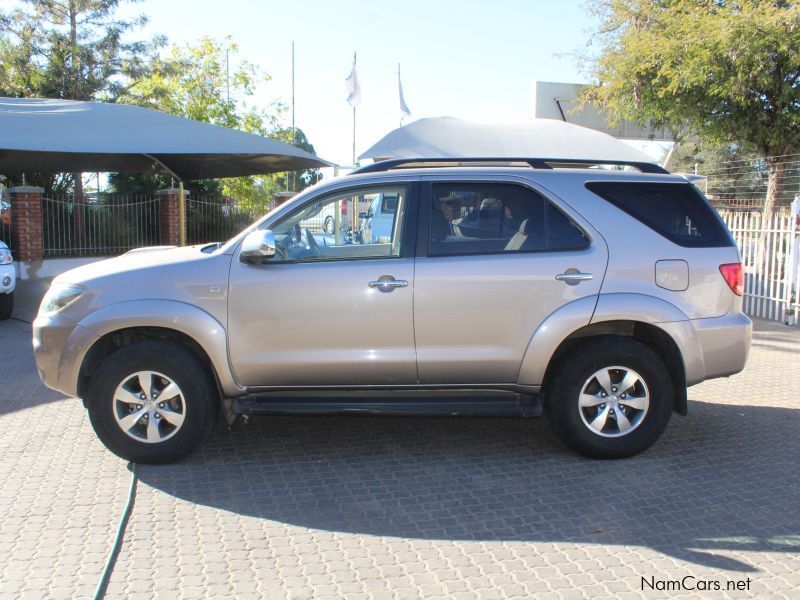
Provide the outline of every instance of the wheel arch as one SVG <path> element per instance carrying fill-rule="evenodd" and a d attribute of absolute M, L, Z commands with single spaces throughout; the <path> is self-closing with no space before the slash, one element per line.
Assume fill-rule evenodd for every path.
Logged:
<path fill-rule="evenodd" d="M 168 341 L 178 344 L 187 349 L 209 369 L 220 397 L 224 397 L 224 392 L 217 369 L 204 348 L 191 337 L 178 330 L 161 327 L 144 326 L 124 328 L 112 331 L 104 335 L 95 341 L 85 355 L 79 370 L 77 384 L 78 396 L 85 400 L 90 382 L 92 378 L 103 361 L 117 350 L 140 340 L 151 339 Z"/>
<path fill-rule="evenodd" d="M 674 387 L 673 411 L 686 416 L 688 405 L 685 367 L 679 347 L 670 335 L 656 325 L 640 321 L 626 320 L 614 320 L 590 324 L 575 331 L 562 341 L 553 354 L 546 368 L 542 384 L 542 390 L 546 394 L 551 382 L 552 376 L 561 361 L 584 340 L 600 337 L 628 337 L 643 343 L 654 351 L 664 363 Z"/>
<path fill-rule="evenodd" d="M 537 329 L 530 340 L 521 365 L 518 381 L 522 386 L 540 386 L 545 393 L 556 362 L 582 339 L 604 335 L 615 335 L 634 338 L 648 345 L 661 357 L 668 369 L 675 389 L 674 410 L 684 416 L 687 411 L 687 382 L 694 384 L 703 379 L 704 366 L 696 337 L 687 316 L 675 306 L 659 298 L 641 294 L 618 293 L 587 297 L 563 306 L 551 314 Z"/>
<path fill-rule="evenodd" d="M 227 333 L 222 324 L 205 311 L 185 303 L 172 301 L 133 301 L 108 306 L 92 313 L 80 324 L 82 328 L 92 332 L 96 337 L 83 353 L 74 379 L 79 397 L 85 397 L 86 386 L 102 358 L 120 347 L 140 339 L 164 339 L 171 340 L 188 348 L 210 369 L 223 397 L 240 394 L 245 389 L 236 382 L 228 361 L 227 350 Z"/>

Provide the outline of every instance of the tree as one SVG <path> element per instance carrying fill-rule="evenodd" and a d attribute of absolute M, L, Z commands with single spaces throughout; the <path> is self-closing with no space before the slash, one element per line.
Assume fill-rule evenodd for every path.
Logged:
<path fill-rule="evenodd" d="M 269 76 L 248 61 L 237 61 L 238 47 L 229 37 L 220 42 L 204 36 L 196 43 L 184 46 L 173 46 L 165 55 L 154 60 L 151 72 L 137 81 L 120 97 L 120 101 L 163 111 L 171 114 L 278 139 L 292 144 L 292 130 L 279 126 L 286 107 L 276 101 L 264 109 L 256 108 L 253 101 L 258 84 L 269 81 Z M 267 206 L 277 192 L 284 189 L 287 175 L 275 175 L 221 179 L 218 187 L 223 195 L 236 199 L 240 206 L 262 208 Z M 119 190 L 124 182 L 128 187 L 136 180 L 143 181 L 147 176 L 138 175 L 131 177 L 112 177 L 112 184 Z M 296 132 L 294 145 L 313 152 L 313 147 L 299 128 Z M 301 182 L 314 177 L 315 173 L 308 170 L 296 178 Z M 208 188 L 213 188 L 213 184 L 194 182 Z"/>
<path fill-rule="evenodd" d="M 598 104 L 613 123 L 629 119 L 641 124 L 671 128 L 680 139 L 696 134 L 701 141 L 713 144 L 735 144 L 758 152 L 766 158 L 769 180 L 764 207 L 765 212 L 771 212 L 786 174 L 785 155 L 800 152 L 800 7 L 795 1 L 723 0 L 592 0 L 591 8 L 600 18 L 601 24 L 593 39 L 600 41 L 599 52 L 587 57 L 589 69 L 599 84 L 587 90 L 583 100 Z"/>
<path fill-rule="evenodd" d="M 127 35 L 148 21 L 144 16 L 126 20 L 116 18 L 115 13 L 124 0 L 21 0 L 21 7 L 8 12 L 0 12 L 0 95 L 16 97 L 40 97 L 79 100 L 101 100 L 113 102 L 125 89 L 129 82 L 140 77 L 146 72 L 151 52 L 164 44 L 164 38 L 156 37 L 151 42 L 126 40 Z"/>

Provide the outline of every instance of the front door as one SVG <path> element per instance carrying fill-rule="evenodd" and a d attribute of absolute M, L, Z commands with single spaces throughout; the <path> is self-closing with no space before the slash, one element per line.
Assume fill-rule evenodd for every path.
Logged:
<path fill-rule="evenodd" d="M 249 386 L 342 386 L 414 384 L 417 380 L 413 327 L 414 225 L 412 202 L 417 184 L 393 184 L 348 188 L 308 202 L 270 226 L 275 235 L 278 254 L 263 265 L 244 264 L 234 255 L 230 274 L 228 315 L 230 360 L 239 383 Z M 398 209 L 388 235 L 373 239 L 364 234 L 357 220 L 366 217 L 365 207 L 382 194 L 398 195 Z"/>
<path fill-rule="evenodd" d="M 424 384 L 516 384 L 521 363 L 531 337 L 541 323 L 554 311 L 570 302 L 599 293 L 607 262 L 607 249 L 600 235 L 592 235 L 552 202 L 524 184 L 511 182 L 453 181 L 435 179 L 424 184 L 421 208 L 425 215 L 420 231 L 420 256 L 416 264 L 414 309 L 419 379 Z M 577 273 L 591 275 L 591 279 L 578 281 Z M 592 310 L 586 310 L 585 321 L 589 323 Z"/>

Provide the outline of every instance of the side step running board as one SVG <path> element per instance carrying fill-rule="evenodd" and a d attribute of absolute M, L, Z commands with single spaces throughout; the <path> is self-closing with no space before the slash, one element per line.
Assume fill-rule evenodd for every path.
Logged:
<path fill-rule="evenodd" d="M 407 393 L 396 391 L 386 395 L 373 392 L 276 392 L 233 399 L 232 410 L 236 414 L 311 415 L 344 414 L 364 414 L 418 416 L 495 416 L 538 417 L 542 412 L 542 401 L 540 396 L 496 392 L 492 393 L 468 391 L 446 392 Z"/>

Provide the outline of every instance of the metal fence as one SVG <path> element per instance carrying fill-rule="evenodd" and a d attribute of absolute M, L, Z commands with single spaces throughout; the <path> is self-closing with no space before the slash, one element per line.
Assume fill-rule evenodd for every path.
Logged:
<path fill-rule="evenodd" d="M 62 197 L 46 197 L 42 199 L 44 257 L 98 256 L 119 254 L 141 246 L 158 245 L 160 241 L 159 210 L 159 201 L 148 197 L 113 195 L 103 195 L 78 202 L 71 195 Z"/>
<path fill-rule="evenodd" d="M 699 173 L 707 177 L 706 181 L 700 184 L 714 205 L 721 208 L 745 209 L 749 208 L 756 209 L 763 207 L 770 181 L 770 165 L 774 171 L 775 207 L 786 207 L 790 205 L 796 194 L 800 192 L 800 153 L 783 156 L 714 161 L 701 166 Z"/>
<path fill-rule="evenodd" d="M 743 268 L 745 275 L 744 308 L 749 315 L 797 325 L 800 314 L 800 300 L 797 295 L 800 290 L 800 252 L 798 248 L 800 232 L 796 219 L 788 209 L 779 209 L 766 219 L 762 211 L 746 210 L 728 210 L 720 209 L 719 213 L 732 233 L 741 251 Z"/>
<path fill-rule="evenodd" d="M 198 198 L 189 198 L 186 203 L 186 244 L 197 244 L 227 240 L 265 214 L 269 211 L 270 207 L 258 208 L 241 208 L 235 203 L 228 202 L 224 199 L 209 197 L 202 197 Z"/>

